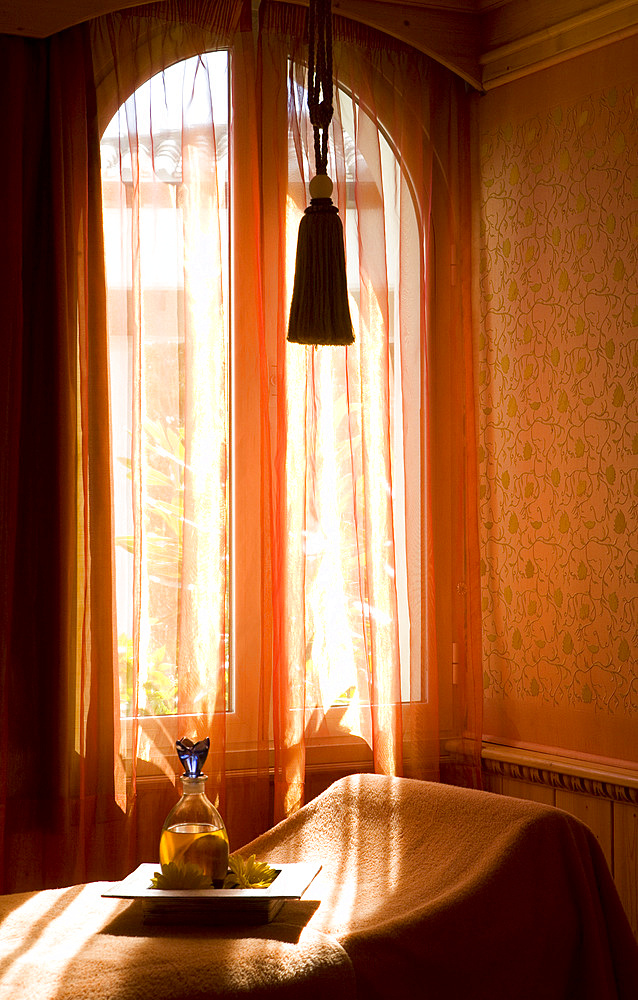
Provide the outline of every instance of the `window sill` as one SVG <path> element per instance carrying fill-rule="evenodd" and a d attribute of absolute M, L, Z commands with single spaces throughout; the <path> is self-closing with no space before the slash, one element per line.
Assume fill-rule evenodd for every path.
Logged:
<path fill-rule="evenodd" d="M 168 716 L 139 718 L 139 749 L 136 764 L 136 779 L 145 782 L 160 779 L 164 776 L 172 782 L 182 771 L 175 749 L 175 740 L 186 732 L 196 730 L 187 717 Z M 307 735 L 305 748 L 307 770 L 328 770 L 334 768 L 346 768 L 350 770 L 369 769 L 372 764 L 372 750 L 361 737 L 337 733 L 333 735 Z M 254 772 L 263 764 L 256 742 L 231 740 L 233 734 L 229 734 L 224 757 L 226 774 L 237 776 Z M 127 747 L 132 747 L 132 719 L 123 719 L 121 727 L 131 730 L 130 737 L 124 742 Z M 272 742 L 268 749 L 268 770 L 274 773 L 275 757 Z"/>

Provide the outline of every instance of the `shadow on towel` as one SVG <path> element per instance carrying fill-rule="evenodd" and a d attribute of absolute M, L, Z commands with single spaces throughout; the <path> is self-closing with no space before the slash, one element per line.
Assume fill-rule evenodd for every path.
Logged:
<path fill-rule="evenodd" d="M 199 939 L 208 940 L 212 934 L 230 939 L 234 938 L 243 940 L 247 938 L 278 940 L 287 943 L 297 943 L 303 930 L 321 904 L 318 900 L 288 900 L 272 922 L 263 924 L 199 925 L 196 922 L 151 924 L 145 923 L 141 901 L 135 900 L 101 929 L 99 934 L 138 938 L 163 938 L 169 931 L 172 938 L 182 937 L 191 941 Z"/>

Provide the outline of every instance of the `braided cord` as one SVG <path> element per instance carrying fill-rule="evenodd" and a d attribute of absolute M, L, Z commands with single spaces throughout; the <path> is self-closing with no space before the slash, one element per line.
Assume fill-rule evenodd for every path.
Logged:
<path fill-rule="evenodd" d="M 333 114 L 331 0 L 309 0 L 308 36 L 309 64 L 308 105 L 310 121 L 313 128 L 316 173 L 325 175 L 327 171 L 327 150 L 328 130 Z"/>

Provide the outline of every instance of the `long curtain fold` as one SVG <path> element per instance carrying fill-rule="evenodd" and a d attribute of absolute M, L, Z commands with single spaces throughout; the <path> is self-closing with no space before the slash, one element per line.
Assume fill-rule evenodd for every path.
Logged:
<path fill-rule="evenodd" d="M 345 235 L 349 294 L 357 340 L 349 349 L 312 349 L 285 342 L 297 230 L 315 163 L 306 106 L 305 11 L 291 4 L 262 3 L 257 40 L 249 3 L 178 3 L 168 1 L 111 14 L 45 42 L 2 39 L 2 88 L 15 95 L 9 111 L 21 157 L 5 160 L 6 189 L 21 193 L 11 202 L 8 314 L 2 374 L 2 595 L 0 817 L 6 890 L 121 876 L 141 860 L 155 860 L 161 823 L 177 797 L 175 738 L 211 736 L 208 793 L 220 805 L 235 849 L 304 803 L 314 762 L 431 779 L 477 782 L 480 769 L 481 704 L 470 258 L 469 101 L 461 81 L 425 57 L 346 19 L 334 17 L 335 106 L 328 163 Z"/>
<path fill-rule="evenodd" d="M 76 28 L 43 42 L 2 37 L 0 67 L 2 93 L 11 95 L 6 107 L 11 148 L 3 158 L 6 227 L 3 238 L 4 259 L 2 398 L 2 582 L 0 827 L 2 891 L 69 883 L 116 871 L 118 810 L 115 799 L 117 772 L 113 743 L 119 717 L 114 698 L 113 586 L 107 361 L 98 133 L 92 66 L 87 31 Z"/>
<path fill-rule="evenodd" d="M 231 0 L 206 6 L 165 4 L 109 15 L 93 25 L 93 45 L 103 137 L 102 146 L 111 360 L 114 377 L 114 464 L 118 571 L 118 634 L 123 722 L 120 752 L 126 765 L 129 832 L 139 851 L 153 856 L 162 819 L 177 796 L 175 740 L 185 735 L 212 740 L 207 763 L 208 791 L 225 816 L 233 848 L 254 836 L 268 824 L 269 580 L 231 564 L 231 543 L 236 566 L 265 566 L 247 548 L 268 545 L 270 498 L 267 379 L 260 291 L 258 165 L 252 23 L 242 2 Z M 237 745 L 250 745 L 250 767 L 238 764 Z M 255 390 L 249 396 L 236 387 L 251 384 Z M 244 678 L 244 664 L 251 664 L 251 677 Z"/>
<path fill-rule="evenodd" d="M 277 334 L 278 416 L 275 473 L 275 778 L 277 815 L 284 815 L 303 800 L 306 755 L 317 717 L 327 718 L 334 698 L 347 704 L 340 731 L 359 734 L 371 747 L 374 770 L 438 779 L 441 754 L 452 755 L 448 774 L 471 784 L 479 781 L 481 685 L 479 635 L 476 629 L 477 566 L 476 486 L 471 321 L 468 100 L 462 84 L 437 64 L 353 22 L 334 17 L 335 111 L 331 131 L 329 173 L 335 183 L 334 199 L 345 225 L 347 266 L 356 343 L 344 351 L 302 349 L 285 343 L 286 307 L 291 292 L 294 236 L 314 168 L 312 133 L 306 112 L 305 11 L 288 5 L 262 4 L 261 35 L 263 106 L 264 137 L 267 203 L 276 202 L 265 217 L 265 273 L 276 276 Z M 452 686 L 452 659 L 459 661 Z"/>

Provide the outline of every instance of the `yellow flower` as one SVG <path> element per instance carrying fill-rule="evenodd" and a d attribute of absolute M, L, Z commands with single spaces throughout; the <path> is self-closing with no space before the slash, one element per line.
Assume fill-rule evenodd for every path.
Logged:
<path fill-rule="evenodd" d="M 172 889 L 204 889 L 212 887 L 211 879 L 204 873 L 200 867 L 193 863 L 179 864 L 175 862 L 161 865 L 161 872 L 155 872 L 151 882 L 150 888 L 167 890 Z"/>
<path fill-rule="evenodd" d="M 246 861 L 239 855 L 232 855 L 229 859 L 229 870 L 224 883 L 224 888 L 267 888 L 274 880 L 278 873 L 265 862 L 257 862 L 254 853 Z"/>

